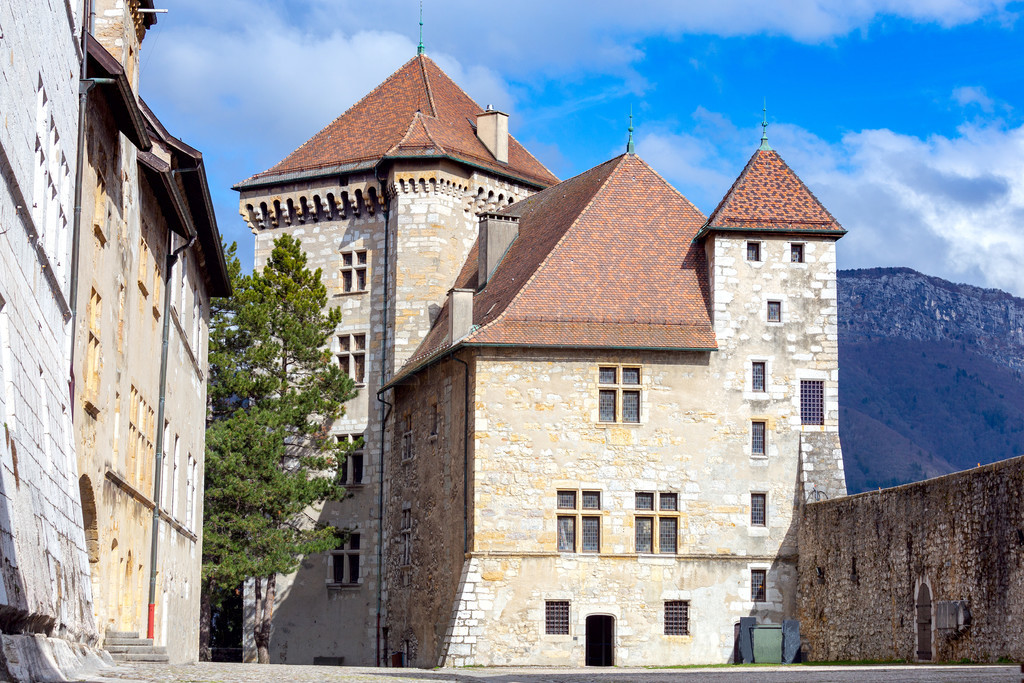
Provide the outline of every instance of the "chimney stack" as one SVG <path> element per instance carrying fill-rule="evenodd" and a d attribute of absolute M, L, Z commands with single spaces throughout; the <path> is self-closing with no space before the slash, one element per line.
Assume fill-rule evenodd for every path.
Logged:
<path fill-rule="evenodd" d="M 487 110 L 477 115 L 477 136 L 498 162 L 508 163 L 508 114 L 494 110 L 491 105 L 487 105 Z"/>
<path fill-rule="evenodd" d="M 479 219 L 478 258 L 478 289 L 482 289 L 512 243 L 518 237 L 518 217 L 510 215 L 493 213 L 483 213 Z"/>
<path fill-rule="evenodd" d="M 456 288 L 449 291 L 449 327 L 450 343 L 454 344 L 469 334 L 473 323 L 473 297 L 474 293 L 472 289 L 460 289 Z"/>

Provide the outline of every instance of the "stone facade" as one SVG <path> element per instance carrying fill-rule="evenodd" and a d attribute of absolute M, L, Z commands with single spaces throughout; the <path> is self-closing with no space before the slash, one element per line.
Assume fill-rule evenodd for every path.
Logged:
<path fill-rule="evenodd" d="M 98 641 L 92 614 L 92 597 L 76 473 L 69 377 L 72 294 L 69 290 L 74 171 L 77 141 L 80 3 L 5 3 L 0 6 L 0 28 L 7 58 L 0 65 L 0 219 L 0 494 L 0 631 L 4 635 L 0 658 L 0 679 L 58 675 L 72 665 L 84 645 Z"/>
<path fill-rule="evenodd" d="M 822 661 L 850 659 L 959 661 L 965 659 L 981 662 L 1024 660 L 1024 511 L 1019 500 L 1024 487 L 1024 456 L 926 481 L 807 505 L 800 529 L 799 585 L 801 630 L 808 659 Z"/>

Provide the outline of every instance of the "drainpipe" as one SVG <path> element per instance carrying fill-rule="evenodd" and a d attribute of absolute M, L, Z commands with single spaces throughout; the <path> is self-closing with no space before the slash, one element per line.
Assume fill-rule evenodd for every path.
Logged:
<path fill-rule="evenodd" d="M 468 475 L 469 453 L 468 445 L 469 439 L 470 398 L 469 385 L 469 364 L 453 354 L 450 358 L 463 365 L 465 374 L 464 389 L 464 429 L 463 442 L 464 469 L 463 480 L 463 512 L 464 554 L 469 554 L 468 529 Z"/>
<path fill-rule="evenodd" d="M 185 231 L 191 235 L 185 244 L 173 251 L 173 232 L 168 228 L 167 255 L 164 277 L 164 288 L 162 339 L 160 369 L 155 462 L 151 543 L 149 600 L 148 607 L 147 638 L 153 639 L 155 632 L 155 616 L 160 502 L 162 483 L 162 462 L 164 455 L 165 411 L 169 339 L 172 272 L 181 252 L 191 247 L 196 240 L 196 230 L 191 226 L 187 226 Z M 175 202 L 184 209 L 184 201 L 178 192 L 173 172 L 168 172 Z"/>
<path fill-rule="evenodd" d="M 391 411 L 392 405 L 382 397 L 383 388 L 376 395 L 379 405 L 380 436 L 379 451 L 377 571 L 375 665 L 381 667 L 381 632 L 382 602 L 384 523 L 384 449 L 386 421 Z M 389 227 L 390 201 L 386 188 L 386 177 L 380 178 L 380 166 L 384 161 L 383 157 L 375 166 L 375 174 L 384 203 L 383 213 L 384 223 L 383 283 L 382 334 L 380 348 L 380 382 L 385 383 L 387 366 L 389 273 L 389 246 L 390 232 Z"/>

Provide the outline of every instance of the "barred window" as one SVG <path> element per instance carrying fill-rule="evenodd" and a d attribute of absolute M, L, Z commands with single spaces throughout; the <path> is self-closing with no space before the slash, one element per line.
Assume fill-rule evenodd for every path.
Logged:
<path fill-rule="evenodd" d="M 676 545 L 678 520 L 674 517 L 661 517 L 659 520 L 659 553 L 673 554 L 676 553 Z"/>
<path fill-rule="evenodd" d="M 678 497 L 676 493 L 662 493 L 659 495 L 660 511 L 678 511 Z"/>
<path fill-rule="evenodd" d="M 622 370 L 622 384 L 627 385 L 640 385 L 640 369 L 635 367 L 624 367 Z"/>
<path fill-rule="evenodd" d="M 824 425 L 824 420 L 824 382 L 820 380 L 801 380 L 800 386 L 801 423 L 805 425 Z"/>
<path fill-rule="evenodd" d="M 575 552 L 575 516 L 560 516 L 557 518 L 558 530 L 558 550 L 565 552 Z"/>
<path fill-rule="evenodd" d="M 763 361 L 756 361 L 752 363 L 751 372 L 752 381 L 751 386 L 752 391 L 757 392 L 765 392 L 766 363 Z"/>
<path fill-rule="evenodd" d="M 763 421 L 753 421 L 751 424 L 751 451 L 753 455 L 766 455 L 766 423 Z"/>
<path fill-rule="evenodd" d="M 751 569 L 751 600 L 755 602 L 766 602 L 766 578 L 767 570 L 763 569 Z"/>
<path fill-rule="evenodd" d="M 649 517 L 637 517 L 635 521 L 636 545 L 636 553 L 649 553 L 653 552 L 653 518 Z"/>
<path fill-rule="evenodd" d="M 569 601 L 545 601 L 545 633 L 548 635 L 569 635 Z"/>
<path fill-rule="evenodd" d="M 583 552 L 599 552 L 600 548 L 600 517 L 584 516 L 582 519 L 582 548 Z"/>
<path fill-rule="evenodd" d="M 751 493 L 751 526 L 766 526 L 766 493 Z"/>
<path fill-rule="evenodd" d="M 558 509 L 576 509 L 576 491 L 565 491 L 561 490 L 557 492 L 557 505 Z"/>
<path fill-rule="evenodd" d="M 617 384 L 617 367 L 599 367 L 599 383 L 604 384 Z"/>
<path fill-rule="evenodd" d="M 582 505 L 583 509 L 592 510 L 597 510 L 601 509 L 600 498 L 600 491 L 582 491 Z"/>
<path fill-rule="evenodd" d="M 781 322 L 781 301 L 772 300 L 767 302 L 767 322 Z"/>
<path fill-rule="evenodd" d="M 664 635 L 689 635 L 689 601 L 666 601 L 664 615 Z"/>
<path fill-rule="evenodd" d="M 756 262 L 761 261 L 761 243 L 752 241 L 747 243 L 746 247 L 747 253 L 747 260 Z"/>
<path fill-rule="evenodd" d="M 651 492 L 637 492 L 635 495 L 635 506 L 637 510 L 654 510 L 654 494 Z"/>

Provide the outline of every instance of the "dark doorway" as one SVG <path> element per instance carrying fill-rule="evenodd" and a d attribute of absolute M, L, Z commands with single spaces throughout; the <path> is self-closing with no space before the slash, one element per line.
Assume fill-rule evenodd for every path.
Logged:
<path fill-rule="evenodd" d="M 917 648 L 917 657 L 919 661 L 932 661 L 931 637 L 931 602 L 930 591 L 927 585 L 922 584 L 918 592 L 916 608 Z"/>
<path fill-rule="evenodd" d="M 586 643 L 585 662 L 587 666 L 614 666 L 614 660 L 614 617 L 605 615 L 591 615 L 586 618 Z"/>

